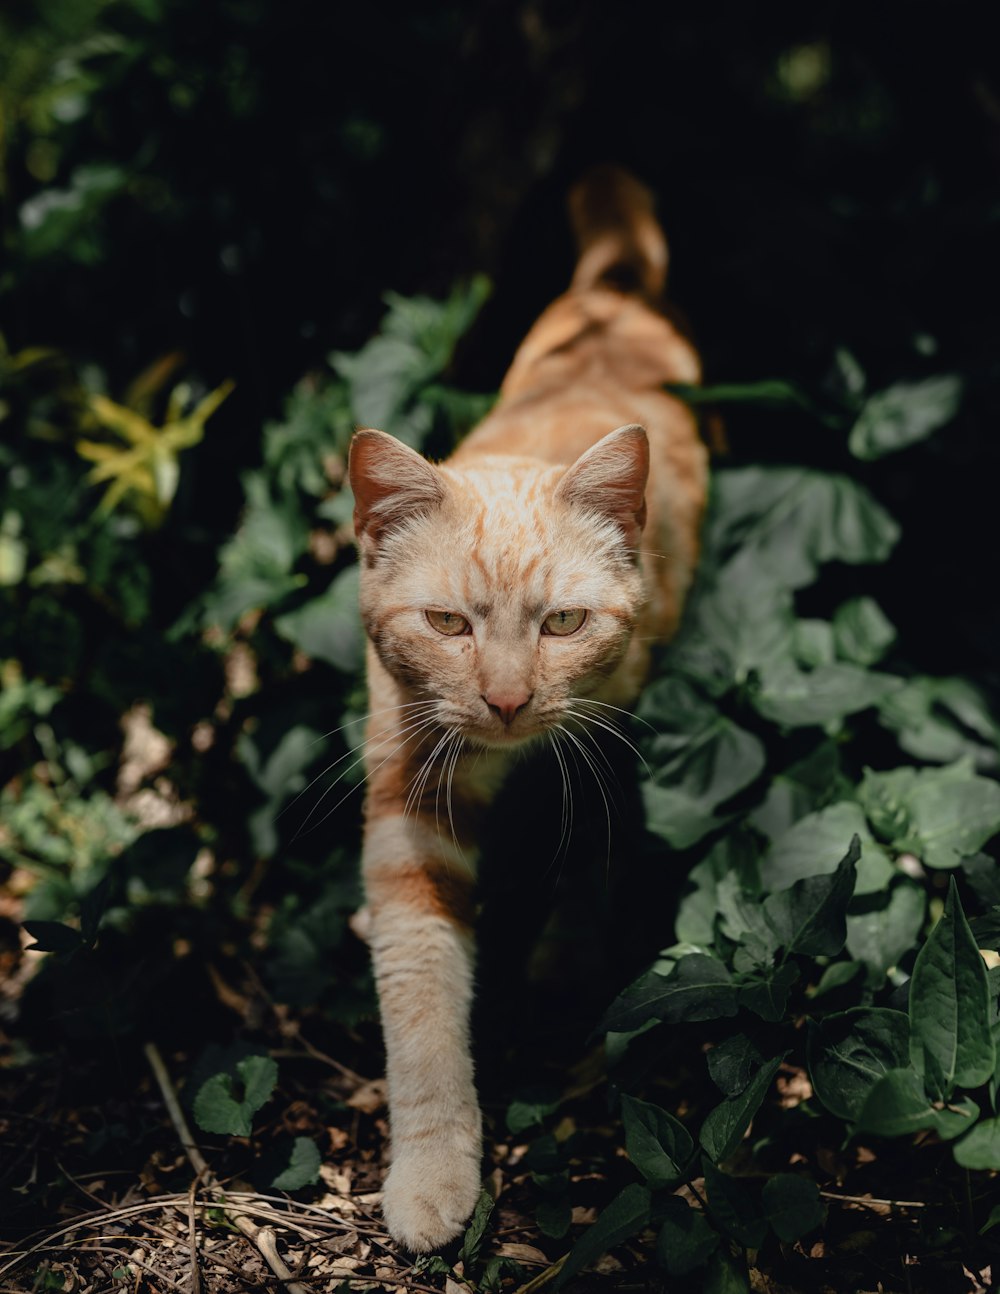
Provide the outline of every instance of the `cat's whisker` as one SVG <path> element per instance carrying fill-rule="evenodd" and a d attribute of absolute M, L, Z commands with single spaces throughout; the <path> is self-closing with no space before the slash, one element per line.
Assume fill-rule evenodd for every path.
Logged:
<path fill-rule="evenodd" d="M 433 717 L 417 719 L 409 726 L 375 743 L 375 749 L 383 747 L 391 741 L 397 739 L 397 744 L 389 754 L 373 769 L 368 770 L 369 776 L 387 763 L 420 731 L 432 728 L 436 721 Z M 371 752 L 366 748 L 363 754 L 340 773 L 322 793 L 293 837 L 293 842 L 305 833 L 310 821 L 326 797 L 339 783 L 346 776 L 363 762 L 366 755 Z M 309 830 L 314 830 L 329 818 L 336 809 L 358 786 L 354 786 Z M 346 757 L 344 756 L 318 776 L 322 777 Z M 362 742 L 361 746 L 355 747 L 355 751 L 366 745 Z M 315 785 L 317 778 L 309 786 Z"/>
<path fill-rule="evenodd" d="M 608 795 L 610 788 L 606 788 L 600 768 L 595 763 L 580 738 L 569 729 L 561 725 L 556 725 L 576 747 L 595 778 L 606 811 L 607 829 L 607 851 L 606 862 L 608 870 L 610 870 L 611 837 L 612 833 L 610 806 Z"/>
<path fill-rule="evenodd" d="M 570 701 L 574 704 L 582 704 L 594 706 L 613 711 L 624 716 L 628 719 L 641 723 L 657 736 L 663 736 L 661 732 L 641 716 L 630 710 L 590 697 L 571 697 Z"/>
<path fill-rule="evenodd" d="M 593 716 L 576 713 L 569 709 L 568 714 L 581 725 L 577 735 L 586 738 L 591 744 L 594 754 L 600 761 L 616 791 L 621 797 L 622 789 L 614 768 L 607 754 L 596 737 L 585 727 L 589 722 L 602 727 L 607 726 L 599 723 Z M 611 790 L 610 784 L 607 790 Z"/>
<path fill-rule="evenodd" d="M 456 848 L 462 853 L 455 826 L 453 811 L 452 787 L 455 771 L 465 743 L 465 738 L 464 734 L 459 733 L 458 742 L 450 766 L 446 786 L 446 801 L 452 838 Z"/>
<path fill-rule="evenodd" d="M 564 848 L 568 848 L 572 839 L 573 813 L 572 788 L 564 755 L 559 746 L 557 734 L 550 729 L 547 734 L 560 770 L 562 786 L 562 809 L 560 838 L 550 868 L 558 859 Z"/>
<path fill-rule="evenodd" d="M 638 748 L 615 724 L 593 715 L 582 714 L 569 708 L 569 713 L 583 723 L 591 723 L 607 732 L 618 739 L 636 755 L 642 764 L 648 776 L 652 778 L 653 774 L 648 763 Z"/>
<path fill-rule="evenodd" d="M 449 730 L 449 737 L 440 762 L 438 782 L 435 794 L 435 828 L 439 838 L 441 834 L 439 816 L 440 800 L 442 789 L 442 783 L 448 768 L 453 750 L 459 735 L 459 730 L 452 726 Z"/>
<path fill-rule="evenodd" d="M 356 726 L 367 721 L 372 718 L 390 713 L 395 711 L 408 710 L 419 708 L 432 708 L 438 704 L 435 699 L 421 701 L 409 702 L 387 707 L 382 707 L 374 711 L 367 711 L 355 719 L 349 720 L 333 730 L 319 736 L 309 743 L 309 748 L 333 737 L 347 728 Z"/>
<path fill-rule="evenodd" d="M 355 754 L 360 750 L 364 750 L 368 741 L 367 736 L 358 743 L 353 747 L 349 749 L 317 774 L 295 797 L 276 814 L 274 821 L 278 820 L 287 812 L 323 778 L 346 759 Z M 384 738 L 378 739 L 377 745 L 400 735 L 399 731 L 389 734 Z M 406 716 L 407 721 L 413 721 L 423 716 L 411 715 Z M 420 703 L 429 705 L 433 707 L 436 703 L 430 702 L 428 703 Z M 331 786 L 341 779 L 338 777 Z M 388 707 L 385 709 L 394 709 L 399 707 Z M 361 721 L 370 716 L 363 716 Z M 349 769 L 339 776 L 344 776 Z M 351 768 L 356 767 L 358 760 Z M 405 727 L 402 732 L 408 731 Z M 318 743 L 312 742 L 310 746 Z"/>
<path fill-rule="evenodd" d="M 404 806 L 403 819 L 407 817 L 411 809 L 416 810 L 417 803 L 422 795 L 434 765 L 434 761 L 440 751 L 450 739 L 454 729 L 450 726 L 440 738 L 422 764 L 410 784 L 407 799 Z"/>

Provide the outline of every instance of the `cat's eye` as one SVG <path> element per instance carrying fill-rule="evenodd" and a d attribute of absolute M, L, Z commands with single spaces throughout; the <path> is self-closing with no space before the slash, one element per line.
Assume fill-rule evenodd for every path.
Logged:
<path fill-rule="evenodd" d="M 568 636 L 579 630 L 587 619 L 587 611 L 583 609 L 559 610 L 549 615 L 542 624 L 542 634 L 553 636 Z"/>
<path fill-rule="evenodd" d="M 425 614 L 432 627 L 440 633 L 446 636 L 458 636 L 471 632 L 471 626 L 467 619 L 455 612 L 431 610 L 427 610 Z"/>

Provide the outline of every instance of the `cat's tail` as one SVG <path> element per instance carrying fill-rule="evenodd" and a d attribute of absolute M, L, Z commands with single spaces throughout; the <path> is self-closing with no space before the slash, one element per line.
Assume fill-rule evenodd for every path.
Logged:
<path fill-rule="evenodd" d="M 571 286 L 573 291 L 605 286 L 628 293 L 637 293 L 655 304 L 664 292 L 668 260 L 668 248 L 664 233 L 655 215 L 652 193 L 625 169 L 604 164 L 589 171 L 570 191 L 568 201 L 570 216 L 578 247 L 578 259 Z"/>

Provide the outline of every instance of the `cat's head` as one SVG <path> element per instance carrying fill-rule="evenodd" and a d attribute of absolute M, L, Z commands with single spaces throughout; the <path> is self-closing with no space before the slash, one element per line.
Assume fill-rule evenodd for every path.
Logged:
<path fill-rule="evenodd" d="M 438 721 L 483 746 L 509 746 L 541 734 L 570 717 L 574 698 L 590 696 L 618 666 L 626 652 L 644 592 L 635 554 L 644 522 L 649 453 L 645 430 L 632 424 L 610 433 L 567 468 L 506 456 L 470 458 L 468 464 L 434 466 L 389 435 L 373 430 L 358 431 L 351 445 L 349 472 L 356 503 L 354 521 L 361 557 L 361 608 L 366 630 L 384 667 L 417 698 L 433 700 Z"/>

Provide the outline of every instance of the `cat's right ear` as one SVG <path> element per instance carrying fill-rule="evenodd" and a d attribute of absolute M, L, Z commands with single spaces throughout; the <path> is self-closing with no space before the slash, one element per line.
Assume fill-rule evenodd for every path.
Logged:
<path fill-rule="evenodd" d="M 426 513 L 441 505 L 445 496 L 444 484 L 440 473 L 420 455 L 391 436 L 375 429 L 364 429 L 354 433 L 349 452 L 348 474 L 355 500 L 354 527 L 359 545 L 366 556 L 373 555 L 382 537 L 394 527 L 417 515 Z"/>

